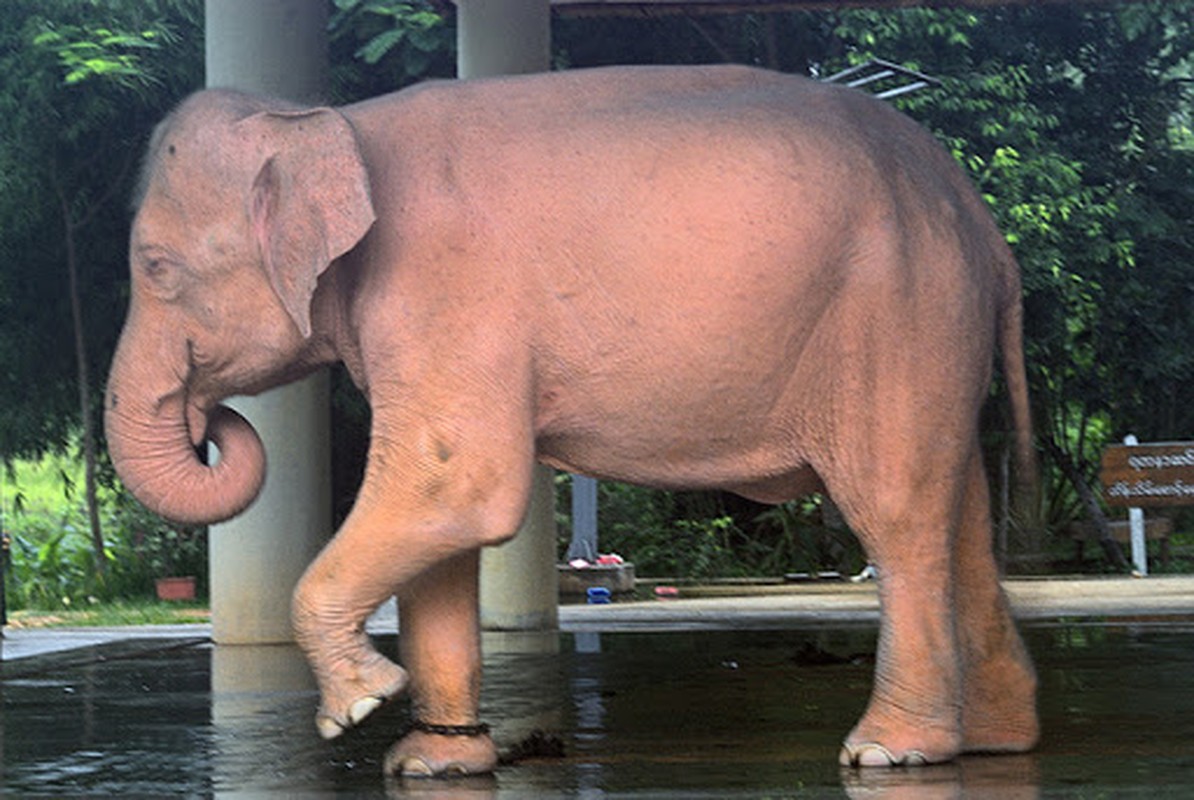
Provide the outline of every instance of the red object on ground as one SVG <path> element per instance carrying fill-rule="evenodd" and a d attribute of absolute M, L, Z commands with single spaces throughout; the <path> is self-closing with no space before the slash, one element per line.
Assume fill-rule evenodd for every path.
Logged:
<path fill-rule="evenodd" d="M 185 601 L 194 600 L 196 596 L 196 578 L 191 576 L 183 577 L 169 577 L 156 579 L 155 584 L 156 593 L 159 600 L 168 601 Z"/>
<path fill-rule="evenodd" d="M 679 597 L 679 591 L 677 587 L 673 586 L 658 586 L 654 589 L 654 593 L 657 599 L 674 599 Z"/>

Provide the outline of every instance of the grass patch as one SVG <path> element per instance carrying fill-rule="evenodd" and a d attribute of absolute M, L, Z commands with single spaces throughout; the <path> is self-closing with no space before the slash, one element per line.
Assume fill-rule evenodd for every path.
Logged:
<path fill-rule="evenodd" d="M 103 542 L 101 575 L 82 491 L 83 465 L 69 450 L 63 454 L 51 453 L 36 461 L 16 461 L 0 468 L 0 523 L 10 542 L 6 592 L 10 618 L 17 619 L 16 610 L 46 610 L 66 621 L 52 624 L 89 625 L 156 624 L 158 618 L 171 623 L 176 612 L 153 612 L 146 604 L 154 601 L 154 580 L 170 576 L 195 576 L 202 593 L 207 584 L 207 529 L 176 527 L 145 509 L 119 487 L 98 487 Z M 93 614 L 99 605 L 105 610 Z"/>
<path fill-rule="evenodd" d="M 0 505 L 6 513 L 19 513 L 23 511 L 33 513 L 57 512 L 63 507 L 82 501 L 82 489 L 84 477 L 83 463 L 72 452 L 68 454 L 51 453 L 36 461 L 17 460 L 12 463 L 11 470 L 0 477 Z"/>
<path fill-rule="evenodd" d="M 204 603 L 182 603 L 151 601 L 142 602 L 119 601 L 108 603 L 99 603 L 84 609 L 50 610 L 23 609 L 9 612 L 9 627 L 16 629 L 59 627 L 103 627 L 137 625 L 164 625 L 194 623 L 206 623 L 210 621 L 210 611 Z"/>

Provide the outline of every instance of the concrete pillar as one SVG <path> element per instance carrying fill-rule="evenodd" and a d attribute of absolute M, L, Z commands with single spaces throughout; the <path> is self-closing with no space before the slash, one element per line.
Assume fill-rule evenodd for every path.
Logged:
<path fill-rule="evenodd" d="M 458 78 L 469 78 L 548 71 L 550 67 L 550 0 L 457 0 Z"/>
<path fill-rule="evenodd" d="M 550 469 L 536 465 L 530 508 L 522 527 L 514 539 L 500 547 L 484 550 L 481 562 L 480 595 L 481 624 L 483 629 L 493 631 L 520 631 L 553 630 L 558 627 L 558 582 L 554 512 L 554 475 Z"/>
<path fill-rule="evenodd" d="M 296 581 L 331 533 L 330 434 L 330 391 L 327 371 L 254 398 L 238 398 L 229 403 L 250 420 L 265 442 L 268 465 L 267 483 L 257 502 L 242 516 L 212 528 L 209 539 L 213 639 L 219 644 L 260 644 L 292 641 L 289 617 L 290 596 Z M 321 0 L 206 0 L 206 86 L 231 88 L 283 97 L 299 102 L 317 103 L 326 100 L 329 69 L 327 47 L 328 1 Z"/>
<path fill-rule="evenodd" d="M 536 466 L 532 502 L 526 521 L 515 539 L 503 546 L 483 552 L 481 570 L 481 624 L 487 630 L 532 630 L 553 629 L 558 626 L 558 604 L 553 477 L 550 470 Z M 464 78 L 546 71 L 550 66 L 550 0 L 457 0 L 458 49 L 458 76 Z"/>

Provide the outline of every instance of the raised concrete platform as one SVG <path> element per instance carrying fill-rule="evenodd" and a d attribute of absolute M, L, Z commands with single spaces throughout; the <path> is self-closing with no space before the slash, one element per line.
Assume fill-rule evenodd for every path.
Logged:
<path fill-rule="evenodd" d="M 589 589 L 598 588 L 606 589 L 613 595 L 622 595 L 635 592 L 635 566 L 631 563 L 620 564 L 595 564 L 580 568 L 575 568 L 566 564 L 558 566 L 558 586 L 561 597 L 584 598 Z"/>
<path fill-rule="evenodd" d="M 111 643 L 116 641 L 154 639 L 193 640 L 208 641 L 211 636 L 211 627 L 207 624 L 183 624 L 179 625 L 131 626 L 81 628 L 5 628 L 0 643 L 0 661 L 7 661 Z"/>
<path fill-rule="evenodd" d="M 687 630 L 745 628 L 776 628 L 813 625 L 875 624 L 879 615 L 877 589 L 873 583 L 828 582 L 756 587 L 700 587 L 698 591 L 715 596 L 615 603 L 607 605 L 565 605 L 560 608 L 560 627 L 563 632 L 610 632 L 644 630 Z M 1156 576 L 1147 578 L 1068 578 L 1007 580 L 1004 584 L 1018 620 L 1174 617 L 1194 617 L 1194 576 Z M 0 643 L 0 660 L 4 661 L 124 640 L 153 638 L 174 639 L 210 639 L 209 624 L 184 625 L 75 628 L 6 629 Z M 396 608 L 389 602 L 370 619 L 367 629 L 372 633 L 393 633 L 397 628 Z"/>
<path fill-rule="evenodd" d="M 744 587 L 701 587 L 698 592 L 707 596 L 660 601 L 621 603 L 603 606 L 565 606 L 560 609 L 561 627 L 566 630 L 595 631 L 639 630 L 664 627 L 678 629 L 765 627 L 818 624 L 877 623 L 880 614 L 876 584 L 824 583 L 754 587 L 747 595 Z M 1194 616 L 1194 576 L 1166 576 L 1146 578 L 1098 578 L 1016 579 L 1003 582 L 1016 617 L 1023 620 L 1152 616 Z"/>

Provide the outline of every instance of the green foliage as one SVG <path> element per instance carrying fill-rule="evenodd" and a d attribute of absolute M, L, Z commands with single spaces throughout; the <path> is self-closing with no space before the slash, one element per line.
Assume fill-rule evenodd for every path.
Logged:
<path fill-rule="evenodd" d="M 665 558 L 670 551 L 675 566 L 672 572 L 663 574 L 683 574 L 687 577 L 704 578 L 738 574 L 743 566 L 733 555 L 733 537 L 739 534 L 734 518 L 726 514 L 713 517 L 676 520 L 672 540 L 663 542 L 664 550 L 655 555 L 656 562 Z M 649 555 L 651 550 L 644 548 Z"/>
<path fill-rule="evenodd" d="M 113 537 L 118 544 L 121 559 L 127 562 L 129 579 L 136 584 L 126 587 L 141 593 L 151 591 L 153 578 L 174 576 L 196 576 L 201 585 L 205 584 L 208 572 L 206 528 L 175 525 L 148 510 L 124 490 L 107 498 L 108 524 L 114 531 Z"/>
<path fill-rule="evenodd" d="M 6 519 L 6 531 L 10 537 L 10 562 L 6 585 L 9 608 L 65 609 L 83 607 L 120 598 L 149 598 L 153 596 L 155 578 L 173 575 L 195 575 L 205 587 L 207 574 L 206 537 L 202 530 L 173 528 L 143 512 L 127 516 L 119 512 L 107 520 L 104 556 L 107 568 L 101 577 L 93 568 L 93 552 L 81 507 L 59 513 L 33 512 L 9 515 Z M 138 516 L 150 524 L 144 527 L 134 525 Z"/>
<path fill-rule="evenodd" d="M 455 73 L 455 28 L 430 2 L 399 2 L 395 0 L 335 0 L 335 11 L 329 23 L 334 63 L 333 70 L 337 94 L 344 100 L 357 99 L 393 91 L 428 77 L 453 77 Z"/>
<path fill-rule="evenodd" d="M 64 449 L 79 427 L 78 391 L 66 265 L 66 241 L 68 228 L 79 253 L 79 295 L 85 299 L 83 322 L 93 397 L 98 398 L 125 307 L 128 219 L 126 208 L 137 156 L 154 123 L 178 97 L 202 81 L 201 39 L 194 27 L 199 3 L 162 0 L 6 0 L 0 19 L 0 408 L 0 461 Z"/>
<path fill-rule="evenodd" d="M 638 576 L 707 577 L 738 572 L 731 543 L 739 534 L 732 518 L 719 508 L 712 496 L 696 493 L 672 493 L 603 480 L 598 486 L 599 547 L 603 553 L 617 553 L 635 564 Z M 559 555 L 563 557 L 571 538 L 570 517 L 570 479 L 561 474 L 557 480 L 557 518 L 560 532 Z"/>
<path fill-rule="evenodd" d="M 93 549 L 88 535 L 84 503 L 74 487 L 82 468 L 76 459 L 50 455 L 38 463 L 11 464 L 3 494 L 3 530 L 10 537 L 9 570 L 5 584 L 9 608 L 64 609 L 87 608 L 119 598 L 152 598 L 155 578 L 176 575 L 194 575 L 205 588 L 208 570 L 205 530 L 176 527 L 148 511 L 124 491 L 103 493 L 102 499 L 105 539 L 103 552 L 106 568 L 102 576 L 93 569 Z"/>
<path fill-rule="evenodd" d="M 96 597 L 100 591 L 93 566 L 93 556 L 89 538 L 72 519 L 38 514 L 21 515 L 10 521 L 10 547 L 11 569 L 6 581 L 10 607 L 62 608 Z M 105 556 L 111 558 L 111 553 L 106 551 Z"/>
<path fill-rule="evenodd" d="M 31 44 L 35 48 L 47 48 L 55 53 L 64 74 L 63 83 L 70 87 L 90 79 L 112 81 L 124 88 L 138 89 L 155 82 L 155 77 L 147 70 L 137 49 L 155 49 L 172 43 L 159 30 L 151 30 L 129 33 L 114 31 L 106 27 L 91 28 L 87 26 L 71 25 L 56 27 L 52 21 L 43 21 L 44 30 L 32 38 Z"/>
<path fill-rule="evenodd" d="M 827 511 L 826 499 L 818 493 L 805 498 L 781 504 L 759 515 L 755 535 L 749 539 L 749 550 L 756 565 L 755 574 L 780 575 L 792 572 L 815 573 L 825 571 L 835 571 L 843 574 L 856 574 L 868 563 L 860 545 L 835 510 Z"/>
<path fill-rule="evenodd" d="M 1194 379 L 1194 231 L 1194 114 L 1190 0 L 1120 4 L 1039 4 L 979 10 L 925 8 L 635 19 L 569 18 L 554 22 L 555 62 L 563 68 L 619 63 L 700 63 L 730 60 L 822 76 L 877 55 L 941 78 L 942 87 L 899 98 L 898 106 L 928 126 L 973 176 L 1023 265 L 1029 358 L 1039 437 L 1049 437 L 1092 475 L 1102 446 L 1130 431 L 1145 439 L 1189 438 L 1194 432 L 1194 405 L 1185 400 Z M 64 217 L 76 225 L 89 360 L 96 398 L 125 311 L 128 198 L 136 160 L 153 125 L 175 101 L 202 83 L 202 4 L 195 0 L 6 0 L 0 20 L 0 408 L 0 461 L 69 448 L 79 427 L 64 270 Z M 860 558 L 855 544 L 809 500 L 768 512 L 720 495 L 666 493 L 602 485 L 602 549 L 623 552 L 649 574 L 776 572 L 848 566 Z M 454 24 L 437 3 L 414 0 L 336 0 L 331 22 L 333 70 L 339 100 L 385 93 L 422 78 L 454 75 Z M 147 590 L 153 543 L 177 538 L 167 549 L 197 552 L 202 542 L 114 505 L 107 508 L 109 562 L 118 574 L 101 593 L 123 580 Z M 24 570 L 57 563 L 69 575 L 83 535 L 77 511 L 23 523 L 11 510 L 5 521 L 19 529 Z M 338 414 L 351 418 L 351 436 L 337 437 L 338 507 L 346 507 L 358 477 L 369 418 L 358 397 L 337 391 Z M 1072 485 L 1048 468 L 1041 519 L 1053 528 L 1081 513 Z M 997 450 L 1006 421 L 989 414 L 987 440 Z M 136 565 L 141 577 L 122 576 L 118 565 Z M 66 595 L 84 599 L 92 589 L 82 586 Z"/>
<path fill-rule="evenodd" d="M 826 521 L 820 495 L 770 508 L 717 492 L 669 492 L 604 481 L 598 487 L 599 546 L 602 552 L 615 552 L 635 564 L 638 576 L 695 579 L 744 576 L 773 576 L 798 571 L 815 572 L 825 570 L 855 572 L 866 564 L 860 547 L 850 532 L 835 518 Z M 563 558 L 571 538 L 570 501 L 570 479 L 563 474 L 557 478 L 557 519 L 560 531 L 559 554 Z"/>

